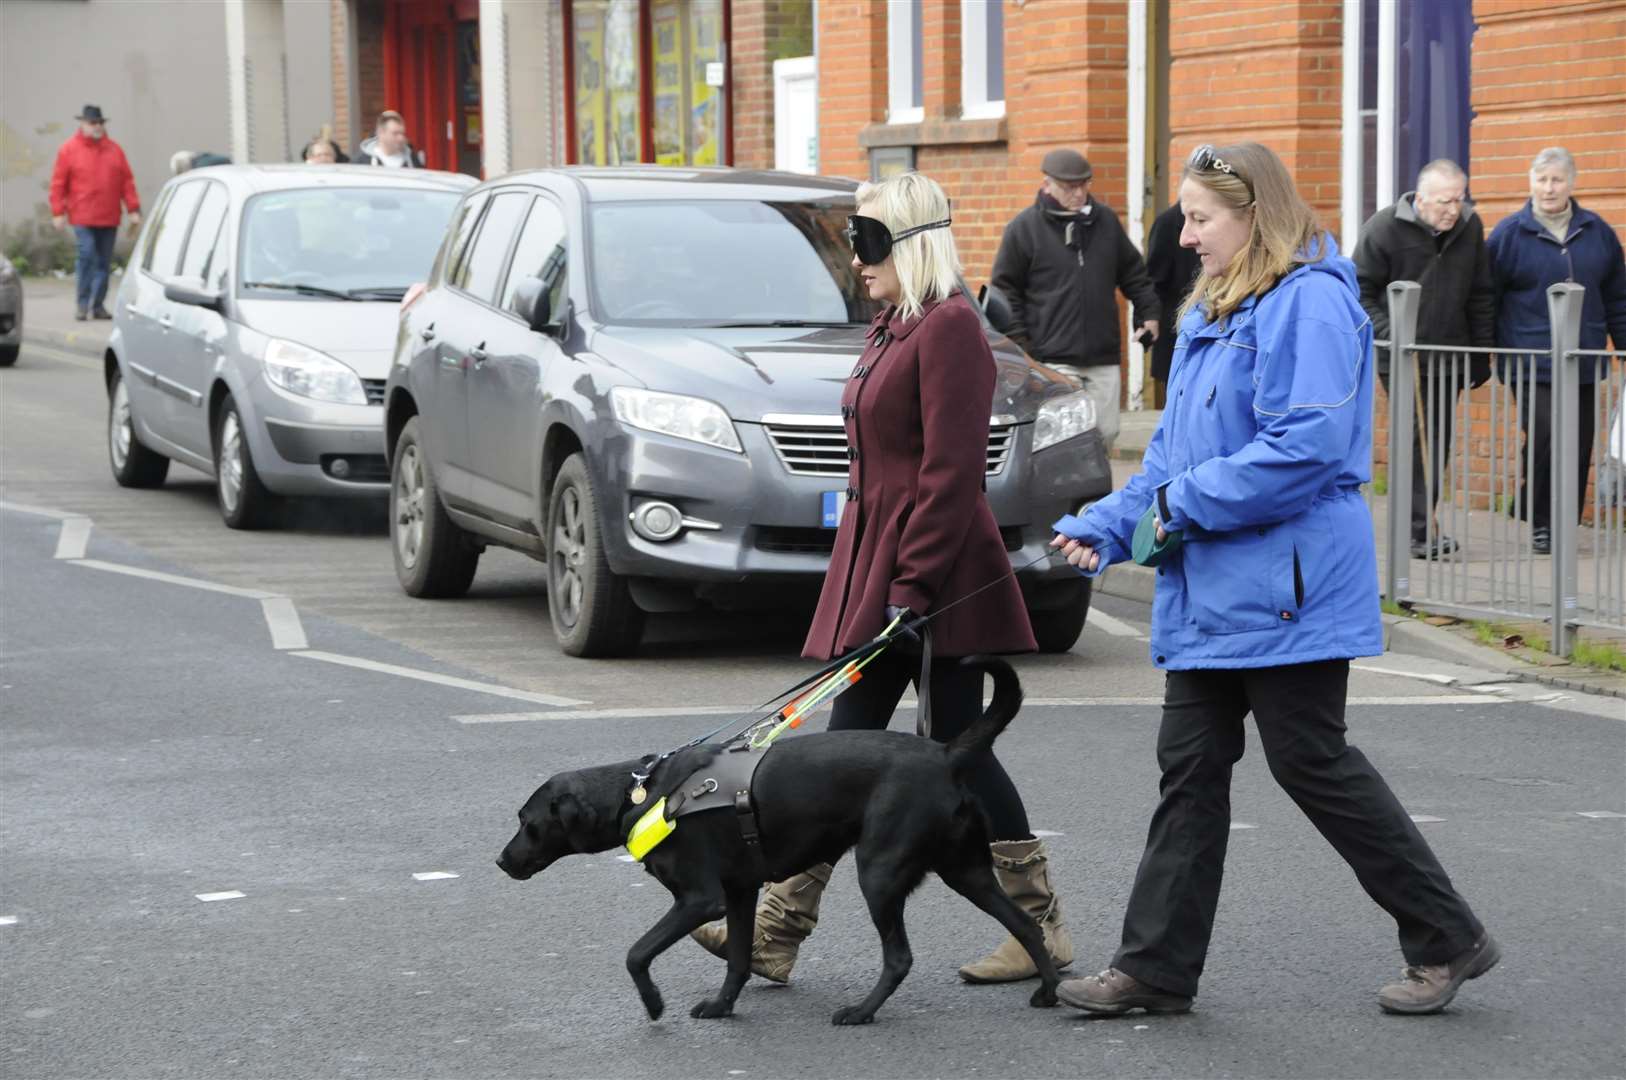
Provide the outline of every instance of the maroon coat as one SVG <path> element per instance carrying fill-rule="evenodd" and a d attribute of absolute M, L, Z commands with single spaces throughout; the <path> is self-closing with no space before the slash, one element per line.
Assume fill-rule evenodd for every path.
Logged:
<path fill-rule="evenodd" d="M 847 383 L 841 400 L 848 445 L 857 451 L 850 465 L 848 499 L 803 656 L 825 660 L 874 638 L 884 627 L 886 605 L 905 606 L 925 615 L 995 581 L 999 582 L 931 623 L 934 653 L 944 657 L 1036 650 L 1026 610 L 984 488 L 988 436 L 996 368 L 979 320 L 968 301 L 958 292 L 945 301 L 928 303 L 919 319 L 903 320 L 891 307 L 875 318 L 868 345 Z"/>

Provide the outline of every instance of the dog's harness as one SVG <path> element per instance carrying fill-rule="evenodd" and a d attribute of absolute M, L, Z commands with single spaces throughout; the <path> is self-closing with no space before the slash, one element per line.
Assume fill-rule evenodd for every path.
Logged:
<path fill-rule="evenodd" d="M 718 810 L 732 811 L 754 873 L 760 881 L 768 878 L 752 791 L 754 776 L 768 750 L 756 750 L 743 740 L 728 747 L 679 783 L 671 794 L 656 801 L 631 829 L 627 844 L 629 851 L 638 862 L 676 829 L 679 818 L 697 813 Z"/>

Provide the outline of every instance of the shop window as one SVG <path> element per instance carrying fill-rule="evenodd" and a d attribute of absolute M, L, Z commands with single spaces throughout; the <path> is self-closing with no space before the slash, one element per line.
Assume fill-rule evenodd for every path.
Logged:
<path fill-rule="evenodd" d="M 1004 24 L 1002 0 L 961 0 L 961 57 L 962 115 L 967 118 L 986 118 L 1004 116 Z"/>
<path fill-rule="evenodd" d="M 572 160 L 584 164 L 614 165 L 652 160 L 664 165 L 713 165 L 725 163 L 727 138 L 725 85 L 727 33 L 725 0 L 575 0 L 569 5 L 571 49 Z"/>
<path fill-rule="evenodd" d="M 888 123 L 918 123 L 924 119 L 922 57 L 922 0 L 887 0 L 888 27 Z"/>

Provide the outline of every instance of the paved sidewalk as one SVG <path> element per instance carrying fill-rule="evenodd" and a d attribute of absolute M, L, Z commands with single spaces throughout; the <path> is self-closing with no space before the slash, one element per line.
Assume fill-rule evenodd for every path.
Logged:
<path fill-rule="evenodd" d="M 25 312 L 24 340 L 96 358 L 104 354 L 112 323 L 108 321 L 92 321 L 80 322 L 75 320 L 75 279 L 70 275 L 64 278 L 48 277 L 30 277 L 24 279 Z M 114 301 L 123 275 L 116 272 L 109 283 L 108 297 L 109 311 Z"/>

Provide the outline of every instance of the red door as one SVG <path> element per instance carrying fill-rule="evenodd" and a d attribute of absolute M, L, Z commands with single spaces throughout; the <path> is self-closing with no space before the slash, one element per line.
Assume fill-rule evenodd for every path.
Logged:
<path fill-rule="evenodd" d="M 444 0 L 396 0 L 385 7 L 384 60 L 384 84 L 390 99 L 386 106 L 403 113 L 410 143 L 423 154 L 424 164 L 431 169 L 457 170 L 467 157 L 460 158 L 458 133 L 461 119 L 456 78 L 458 22 L 477 19 L 477 0 L 448 3 Z"/>

